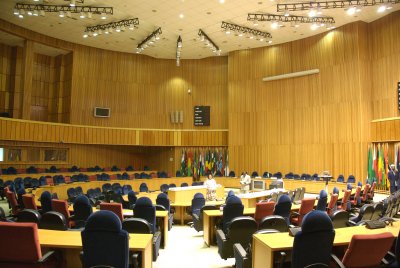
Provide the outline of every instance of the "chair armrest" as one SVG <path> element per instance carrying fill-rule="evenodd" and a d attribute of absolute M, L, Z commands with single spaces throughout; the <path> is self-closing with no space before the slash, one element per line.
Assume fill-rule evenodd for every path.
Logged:
<path fill-rule="evenodd" d="M 297 212 L 292 212 L 289 217 L 289 218 L 293 218 L 296 217 L 301 215 Z"/>
<path fill-rule="evenodd" d="M 140 266 L 140 253 L 138 252 L 134 252 L 133 254 L 132 252 L 131 259 L 132 267 L 135 268 L 139 268 Z"/>
<path fill-rule="evenodd" d="M 240 256 L 241 258 L 245 258 L 247 257 L 247 253 L 243 247 L 240 243 L 235 243 L 233 246 L 235 252 L 237 252 Z"/>
<path fill-rule="evenodd" d="M 285 267 L 284 266 L 285 260 L 287 255 L 286 253 L 282 251 L 283 252 L 279 252 L 280 257 L 279 258 L 279 263 L 278 267 L 281 268 Z"/>
<path fill-rule="evenodd" d="M 160 231 L 156 231 L 153 236 L 153 243 L 157 242 L 160 238 L 161 240 L 161 236 L 162 236 Z"/>
<path fill-rule="evenodd" d="M 346 225 L 349 226 L 356 226 L 357 223 L 353 221 L 349 220 L 350 221 L 347 221 Z"/>
<path fill-rule="evenodd" d="M 55 255 L 55 251 L 50 251 L 48 252 L 42 256 L 43 257 L 39 259 L 38 262 L 38 263 L 42 263 L 46 262 L 49 258 Z"/>
<path fill-rule="evenodd" d="M 331 260 L 332 258 L 334 265 L 335 263 L 335 267 L 346 268 L 344 265 L 335 254 L 331 254 Z"/>
<path fill-rule="evenodd" d="M 192 214 L 192 217 L 196 219 L 198 222 L 200 220 L 200 216 L 196 214 Z"/>
<path fill-rule="evenodd" d="M 216 235 L 218 240 L 218 238 L 222 241 L 226 241 L 227 239 L 225 234 L 221 229 L 217 229 Z"/>

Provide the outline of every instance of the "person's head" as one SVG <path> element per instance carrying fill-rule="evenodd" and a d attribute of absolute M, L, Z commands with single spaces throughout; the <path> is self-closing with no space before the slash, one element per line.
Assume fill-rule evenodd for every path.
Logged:
<path fill-rule="evenodd" d="M 391 164 L 390 166 L 391 170 L 393 170 L 394 172 L 395 168 L 395 164 Z"/>
<path fill-rule="evenodd" d="M 208 179 L 212 179 L 212 177 L 213 177 L 211 173 L 208 173 Z"/>

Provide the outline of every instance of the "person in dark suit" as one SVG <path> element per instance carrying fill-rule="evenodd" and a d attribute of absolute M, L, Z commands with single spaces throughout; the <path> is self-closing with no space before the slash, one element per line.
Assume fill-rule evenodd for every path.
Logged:
<path fill-rule="evenodd" d="M 388 177 L 390 184 L 390 193 L 392 194 L 397 191 L 398 183 L 399 183 L 398 180 L 399 176 L 397 171 L 396 171 L 394 163 L 389 166 Z M 396 185 L 397 182 L 397 187 Z"/>

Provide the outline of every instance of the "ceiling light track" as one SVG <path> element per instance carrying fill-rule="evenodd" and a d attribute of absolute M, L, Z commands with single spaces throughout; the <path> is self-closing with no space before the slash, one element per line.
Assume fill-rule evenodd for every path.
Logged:
<path fill-rule="evenodd" d="M 226 30 L 224 31 L 233 31 L 238 32 L 244 34 L 248 34 L 268 39 L 268 38 L 271 39 L 272 37 L 272 35 L 270 33 L 261 31 L 254 29 L 238 25 L 232 23 L 222 22 L 221 27 L 222 28 Z"/>
<path fill-rule="evenodd" d="M 400 0 L 350 0 L 348 1 L 334 1 L 312 2 L 301 2 L 297 3 L 277 4 L 277 12 L 296 11 L 316 9 L 330 9 L 345 8 L 357 6 L 372 6 L 386 4 L 396 4 L 400 3 Z"/>
<path fill-rule="evenodd" d="M 253 13 L 249 13 L 247 19 L 249 21 L 274 21 L 289 22 L 310 23 L 330 24 L 334 24 L 335 22 L 334 18 L 332 17 L 316 17 L 300 16 L 288 15 L 290 16 L 280 15 L 271 14 Z"/>
<path fill-rule="evenodd" d="M 198 34 L 200 41 L 201 41 L 205 42 L 207 47 L 209 47 L 215 54 L 220 55 L 221 50 L 219 48 L 208 36 L 205 32 L 200 29 L 199 30 Z"/>
<path fill-rule="evenodd" d="M 77 6 L 61 5 L 57 5 L 35 4 L 29 4 L 17 3 L 14 8 L 15 9 L 17 10 L 32 11 L 57 12 L 63 12 L 78 13 L 85 12 L 93 14 L 103 14 L 112 15 L 113 13 L 113 7 L 106 7 L 84 6 Z"/>
<path fill-rule="evenodd" d="M 137 51 L 135 52 L 139 53 L 141 52 L 148 47 L 153 44 L 161 38 L 159 37 L 162 33 L 161 27 L 160 27 L 154 31 L 149 35 L 140 43 L 139 43 L 137 47 Z"/>
<path fill-rule="evenodd" d="M 99 34 L 103 33 L 108 34 L 114 31 L 119 32 L 123 31 L 127 28 L 131 30 L 134 30 L 139 24 L 139 20 L 138 18 L 134 18 L 132 19 L 128 19 L 110 23 L 91 26 L 86 27 L 85 32 L 83 36 L 85 38 L 89 36 L 96 36 Z"/>

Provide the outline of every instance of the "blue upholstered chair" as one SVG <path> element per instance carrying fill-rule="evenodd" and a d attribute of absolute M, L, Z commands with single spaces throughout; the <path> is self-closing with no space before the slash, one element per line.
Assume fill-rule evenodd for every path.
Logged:
<path fill-rule="evenodd" d="M 201 193 L 196 193 L 193 198 L 191 202 L 191 214 L 193 215 L 195 214 L 199 216 L 200 211 L 201 209 L 205 204 L 205 199 L 203 194 Z"/>
<path fill-rule="evenodd" d="M 52 210 L 51 201 L 51 196 L 50 192 L 46 191 L 44 191 L 41 195 L 40 199 L 42 211 L 43 214 L 47 212 Z"/>
<path fill-rule="evenodd" d="M 168 229 L 169 231 L 172 227 L 173 221 L 173 213 L 171 212 L 170 201 L 166 193 L 161 193 L 157 196 L 156 200 L 156 204 L 159 205 L 163 206 L 168 212 L 169 221 L 168 222 Z"/>
<path fill-rule="evenodd" d="M 337 194 L 338 196 L 339 193 L 339 189 L 336 187 L 334 187 L 332 192 L 333 194 Z"/>
<path fill-rule="evenodd" d="M 304 217 L 301 229 L 295 236 L 294 238 L 292 254 L 292 261 L 291 268 L 300 268 L 309 267 L 312 265 L 317 265 L 329 267 L 333 243 L 335 235 L 331 219 L 329 217 L 324 211 L 313 210 Z"/>
<path fill-rule="evenodd" d="M 146 220 L 151 226 L 152 233 L 154 234 L 157 229 L 156 224 L 156 209 L 153 205 L 151 199 L 147 197 L 141 197 L 136 201 L 135 206 L 133 209 L 135 218 L 141 218 Z"/>
<path fill-rule="evenodd" d="M 349 175 L 348 180 L 347 178 L 347 183 L 355 183 L 356 181 L 354 176 L 353 175 Z"/>
<path fill-rule="evenodd" d="M 137 197 L 134 191 L 132 190 L 128 192 L 128 199 L 130 208 L 133 208 L 137 200 Z"/>
<path fill-rule="evenodd" d="M 321 190 L 319 196 L 317 205 L 316 210 L 325 211 L 326 211 L 327 203 L 327 198 L 328 196 L 326 191 L 325 190 Z"/>
<path fill-rule="evenodd" d="M 286 220 L 287 224 L 290 224 L 289 219 L 292 203 L 291 200 L 288 195 L 284 194 L 279 197 L 278 201 L 275 206 L 274 211 L 274 215 L 278 215 L 283 217 Z"/>
<path fill-rule="evenodd" d="M 234 257 L 233 245 L 237 243 L 242 245 L 242 247 L 247 247 L 252 240 L 252 236 L 257 229 L 257 224 L 255 220 L 251 217 L 247 216 L 239 216 L 232 218 L 229 222 L 229 226 L 226 231 L 226 233 L 222 230 L 218 228 L 216 235 L 219 255 L 223 259 Z"/>
<path fill-rule="evenodd" d="M 167 184 L 161 184 L 160 187 L 160 191 L 164 193 L 167 193 L 169 189 L 169 185 Z"/>
<path fill-rule="evenodd" d="M 344 182 L 344 176 L 343 175 L 339 175 L 336 181 L 339 182 Z"/>
<path fill-rule="evenodd" d="M 92 214 L 88 219 L 85 229 L 81 232 L 83 251 L 83 258 L 82 256 L 83 267 L 106 266 L 112 267 L 129 268 L 129 236 L 128 232 L 122 229 L 121 222 L 117 215 L 110 211 L 103 210 Z"/>
<path fill-rule="evenodd" d="M 84 227 L 89 216 L 92 214 L 93 210 L 89 200 L 85 195 L 80 195 L 82 196 L 78 196 L 75 200 L 75 203 L 73 204 L 74 212 L 73 220 L 75 221 L 75 227 L 78 228 Z"/>
<path fill-rule="evenodd" d="M 235 217 L 239 217 L 244 215 L 243 214 L 244 207 L 240 198 L 234 195 L 227 198 L 226 204 L 223 208 L 222 225 L 221 223 L 222 231 L 226 234 L 227 234 L 228 228 L 230 224 L 230 223 Z"/>
<path fill-rule="evenodd" d="M 146 183 L 141 183 L 139 187 L 139 192 L 148 192 L 149 191 L 148 187 Z"/>

